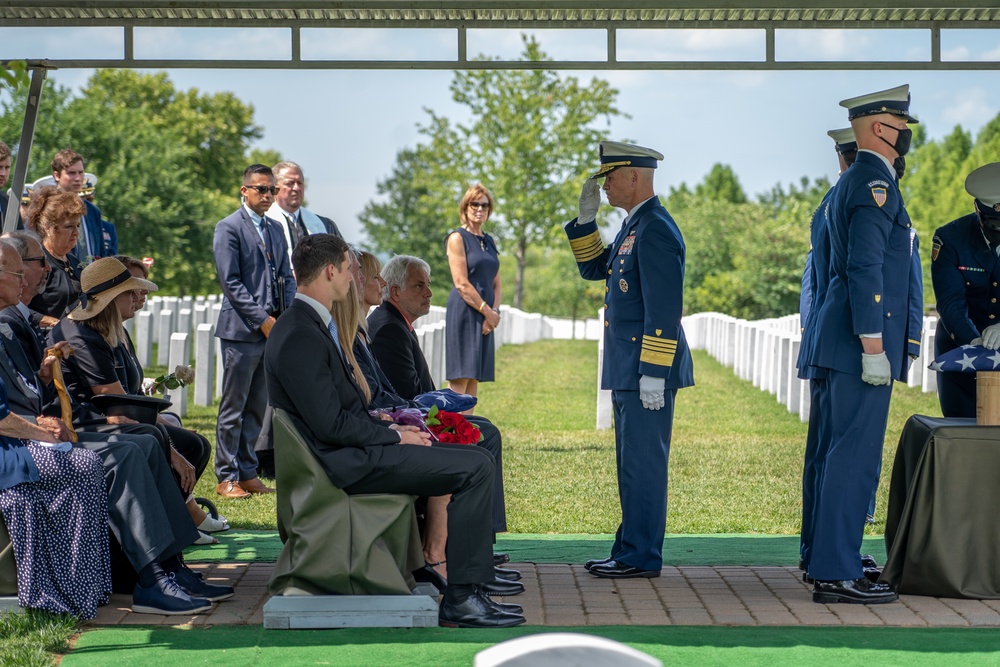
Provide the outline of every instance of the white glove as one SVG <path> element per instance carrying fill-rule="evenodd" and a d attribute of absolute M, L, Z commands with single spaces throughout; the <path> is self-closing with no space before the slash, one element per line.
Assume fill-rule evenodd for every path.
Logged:
<path fill-rule="evenodd" d="M 583 224 L 595 220 L 600 206 L 600 187 L 597 180 L 588 179 L 584 182 L 579 199 L 579 205 L 578 209 L 579 213 L 577 224 Z"/>
<path fill-rule="evenodd" d="M 881 385 L 891 385 L 892 380 L 891 375 L 891 367 L 885 352 L 875 354 L 862 354 L 862 380 L 867 383 L 878 386 Z"/>
<path fill-rule="evenodd" d="M 640 400 L 644 408 L 651 410 L 658 410 L 665 406 L 664 393 L 665 379 L 656 377 L 641 375 L 639 383 Z"/>
<path fill-rule="evenodd" d="M 988 349 L 993 350 L 1000 348 L 1000 324 L 996 324 L 987 327 L 983 330 L 981 336 L 982 340 L 981 344 Z"/>

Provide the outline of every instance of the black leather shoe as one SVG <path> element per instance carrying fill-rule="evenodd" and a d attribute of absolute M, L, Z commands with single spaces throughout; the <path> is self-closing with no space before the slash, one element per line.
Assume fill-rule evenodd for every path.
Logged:
<path fill-rule="evenodd" d="M 862 554 L 861 557 L 861 561 L 862 567 L 867 568 L 877 568 L 879 567 L 875 559 L 872 555 L 866 555 Z"/>
<path fill-rule="evenodd" d="M 803 572 L 802 578 L 804 583 L 809 584 L 814 584 L 815 580 L 811 577 L 809 576 L 807 572 Z"/>
<path fill-rule="evenodd" d="M 604 578 L 654 578 L 660 576 L 660 570 L 644 570 L 630 566 L 624 563 L 610 559 L 608 562 L 601 564 L 596 564 L 591 567 L 589 571 L 593 575 Z"/>
<path fill-rule="evenodd" d="M 443 627 L 476 628 L 498 628 L 511 627 L 525 623 L 525 618 L 518 614 L 509 613 L 496 609 L 476 585 L 453 585 L 448 588 L 439 608 L 439 625 Z"/>
<path fill-rule="evenodd" d="M 598 559 L 593 559 L 586 561 L 584 565 L 585 569 L 589 571 L 593 566 L 598 565 L 604 565 L 612 561 L 614 559 L 610 558 Z"/>
<path fill-rule="evenodd" d="M 798 566 L 798 569 L 802 571 L 806 571 L 806 565 L 804 559 L 800 558 Z"/>
<path fill-rule="evenodd" d="M 516 570 L 497 567 L 495 567 L 494 570 L 496 578 L 508 581 L 517 581 L 521 580 L 522 576 L 520 572 Z"/>
<path fill-rule="evenodd" d="M 520 582 L 514 582 L 501 579 L 495 579 L 495 580 L 481 585 L 482 592 L 487 595 L 501 597 L 517 595 L 524 592 L 525 588 Z"/>
<path fill-rule="evenodd" d="M 448 581 L 429 565 L 426 565 L 412 572 L 415 581 L 419 583 L 429 583 L 435 586 L 440 593 L 444 593 L 448 585 Z"/>
<path fill-rule="evenodd" d="M 494 562 L 495 566 L 499 566 L 509 562 L 510 558 L 508 553 L 494 553 Z"/>
<path fill-rule="evenodd" d="M 503 612 L 523 615 L 523 608 L 521 605 L 514 603 L 509 603 L 499 602 L 494 600 L 484 593 L 483 594 L 480 586 L 479 591 L 484 599 L 488 601 L 491 606 L 496 609 Z"/>
<path fill-rule="evenodd" d="M 813 602 L 828 604 L 835 603 L 870 604 L 888 603 L 898 600 L 898 595 L 891 585 L 883 583 L 873 583 L 865 578 L 853 580 L 831 581 L 816 580 L 813 595 Z"/>
<path fill-rule="evenodd" d="M 873 583 L 877 583 L 881 575 L 881 569 L 876 567 L 864 567 L 863 570 L 864 576 L 869 582 Z"/>

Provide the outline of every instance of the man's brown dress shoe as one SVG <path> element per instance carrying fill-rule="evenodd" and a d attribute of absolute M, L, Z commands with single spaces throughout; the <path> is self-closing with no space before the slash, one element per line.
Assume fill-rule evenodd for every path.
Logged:
<path fill-rule="evenodd" d="M 247 498 L 251 495 L 242 489 L 237 482 L 233 480 L 230 480 L 219 483 L 216 488 L 217 494 L 229 499 L 240 499 Z"/>
<path fill-rule="evenodd" d="M 274 489 L 266 486 L 257 478 L 254 478 L 239 482 L 238 485 L 242 490 L 250 494 L 266 494 L 275 493 Z"/>

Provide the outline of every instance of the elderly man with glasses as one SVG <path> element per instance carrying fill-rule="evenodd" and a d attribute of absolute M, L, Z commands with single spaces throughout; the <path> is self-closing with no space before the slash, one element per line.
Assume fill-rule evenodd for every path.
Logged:
<path fill-rule="evenodd" d="M 274 492 L 259 480 L 254 446 L 260 434 L 267 404 L 267 394 L 262 361 L 266 339 L 276 319 L 294 296 L 296 289 L 289 262 L 286 244 L 281 226 L 266 215 L 278 190 L 271 168 L 261 164 L 253 164 L 244 171 L 241 192 L 243 204 L 238 210 L 218 223 L 215 230 L 213 249 L 223 298 L 216 334 L 220 339 L 224 370 L 216 440 L 216 473 L 218 480 L 217 493 L 228 498 L 245 498 L 252 494 Z"/>

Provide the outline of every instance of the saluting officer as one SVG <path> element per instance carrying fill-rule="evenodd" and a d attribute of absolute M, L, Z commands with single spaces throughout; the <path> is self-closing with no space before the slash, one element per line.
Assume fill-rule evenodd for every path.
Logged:
<path fill-rule="evenodd" d="M 604 141 L 600 145 L 601 168 L 584 183 L 579 202 L 579 217 L 565 226 L 580 273 L 587 280 L 606 280 L 605 325 L 602 388 L 612 390 L 615 425 L 617 471 L 622 520 L 609 558 L 588 561 L 585 565 L 592 575 L 605 578 L 658 577 L 661 571 L 667 500 L 667 469 L 676 389 L 694 385 L 691 359 L 681 323 L 685 246 L 680 230 L 653 191 L 653 171 L 664 156 L 655 150 L 618 142 Z M 605 247 L 595 219 L 600 205 L 600 189 L 595 179 L 603 177 L 608 203 L 628 213 L 613 243 Z"/>
<path fill-rule="evenodd" d="M 910 361 L 909 339 L 919 340 L 919 331 L 912 331 L 911 302 L 922 289 L 913 272 L 914 235 L 897 182 L 897 167 L 910 146 L 911 133 L 906 124 L 917 121 L 909 115 L 908 85 L 843 101 L 860 150 L 855 162 L 842 176 L 829 201 L 830 262 L 828 291 L 815 315 L 816 341 L 805 364 L 826 370 L 827 402 L 816 455 L 820 471 L 813 515 L 812 544 L 807 573 L 815 581 L 814 602 L 883 603 L 898 599 L 895 590 L 888 584 L 871 582 L 865 575 L 860 553 L 866 510 L 880 463 L 893 379 L 905 380 Z"/>
<path fill-rule="evenodd" d="M 990 349 L 1000 349 L 1000 258 L 1000 161 L 980 167 L 969 174 L 965 183 L 966 190 L 974 199 L 974 211 L 939 228 L 933 238 L 931 273 L 939 317 L 935 338 L 935 356 L 980 339 L 981 344 Z M 976 416 L 976 390 L 975 373 L 940 372 L 938 376 L 938 395 L 943 415 L 950 418 L 972 418 Z"/>

